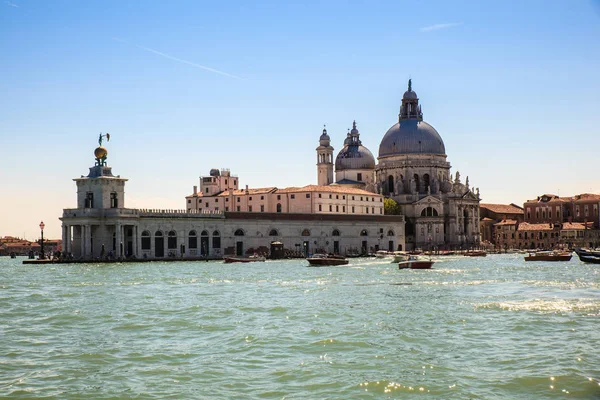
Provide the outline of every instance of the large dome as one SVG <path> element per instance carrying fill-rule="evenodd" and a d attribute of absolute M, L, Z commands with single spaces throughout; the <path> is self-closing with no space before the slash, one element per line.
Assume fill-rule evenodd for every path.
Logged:
<path fill-rule="evenodd" d="M 379 151 L 379 157 L 409 154 L 428 154 L 445 155 L 445 146 L 441 137 L 437 131 L 430 125 L 426 122 L 415 119 L 403 119 L 391 127 L 384 136 L 380 144 Z"/>

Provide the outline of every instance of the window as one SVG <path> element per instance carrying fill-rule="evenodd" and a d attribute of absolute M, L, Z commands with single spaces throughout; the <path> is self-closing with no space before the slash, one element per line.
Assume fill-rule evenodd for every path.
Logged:
<path fill-rule="evenodd" d="M 205 207 L 209 207 L 209 203 L 207 201 L 205 204 Z"/>
<path fill-rule="evenodd" d="M 210 188 L 206 188 L 206 193 L 209 194 L 210 192 Z"/>
<path fill-rule="evenodd" d="M 322 198 L 322 196 L 319 192 L 318 197 L 318 198 Z"/>
<path fill-rule="evenodd" d="M 188 199 L 187 203 L 190 204 L 191 203 L 191 199 Z"/>
<path fill-rule="evenodd" d="M 375 212 L 374 210 L 376 209 L 373 207 L 372 208 L 372 214 L 376 213 Z"/>
<path fill-rule="evenodd" d="M 360 232 L 360 236 L 368 236 L 368 233 L 366 229 L 364 229 Z"/>
<path fill-rule="evenodd" d="M 332 205 L 329 205 L 329 211 L 332 212 Z"/>
<path fill-rule="evenodd" d="M 260 207 L 260 211 L 263 212 L 264 212 L 264 205 L 261 205 Z"/>
<path fill-rule="evenodd" d="M 239 206 L 237 206 L 236 209 L 237 212 L 240 212 L 241 211 L 241 207 Z"/>
<path fill-rule="evenodd" d="M 215 199 L 215 203 L 218 203 L 218 199 Z"/>
<path fill-rule="evenodd" d="M 225 207 L 225 211 L 229 211 L 229 207 Z M 218 210 L 218 208 L 215 209 Z"/>
<path fill-rule="evenodd" d="M 342 212 L 346 213 L 345 212 L 345 206 L 342 207 Z"/>
<path fill-rule="evenodd" d="M 189 232 L 188 237 L 188 248 L 191 249 L 196 249 L 197 247 L 197 238 L 196 231 L 193 230 Z"/>
<path fill-rule="evenodd" d="M 151 243 L 150 232 L 148 231 L 143 231 L 141 236 L 141 246 L 142 250 L 150 250 L 151 248 Z"/>
<path fill-rule="evenodd" d="M 177 247 L 177 239 L 176 232 L 174 231 L 170 231 L 168 234 L 168 238 L 167 242 L 168 246 L 168 249 L 176 249 Z"/>
<path fill-rule="evenodd" d="M 226 178 L 225 182 L 226 186 L 228 184 L 228 180 Z"/>
<path fill-rule="evenodd" d="M 248 209 L 249 212 L 252 212 L 252 206 L 249 206 Z"/>
<path fill-rule="evenodd" d="M 221 248 L 221 241 L 220 234 L 218 231 L 214 231 L 213 234 L 212 247 L 215 248 Z"/>
<path fill-rule="evenodd" d="M 261 195 L 260 200 L 264 200 L 264 196 L 262 196 Z"/>
<path fill-rule="evenodd" d="M 367 215 L 369 212 L 369 211 L 368 207 L 365 207 L 365 211 Z"/>
<path fill-rule="evenodd" d="M 85 200 L 85 204 L 84 208 L 93 208 L 94 206 L 94 196 L 92 192 L 87 192 Z"/>
<path fill-rule="evenodd" d="M 282 211 L 282 207 L 280 203 L 278 203 L 276 207 L 276 211 L 277 213 L 281 213 Z"/>
<path fill-rule="evenodd" d="M 352 200 L 355 200 L 355 198 L 356 197 L 352 196 Z"/>
<path fill-rule="evenodd" d="M 239 204 L 240 200 L 240 197 L 237 197 L 237 201 Z"/>
<path fill-rule="evenodd" d="M 352 213 L 355 213 L 355 208 L 356 207 L 352 206 Z"/>
<path fill-rule="evenodd" d="M 336 195 L 336 199 L 339 199 L 339 195 Z"/>
<path fill-rule="evenodd" d="M 234 181 L 234 185 L 237 185 L 237 181 L 235 179 Z"/>
<path fill-rule="evenodd" d="M 339 212 L 339 207 L 340 206 L 336 205 L 336 212 Z"/>
<path fill-rule="evenodd" d="M 118 193 L 114 192 L 110 194 L 110 208 L 118 208 L 118 203 L 117 194 Z M 586 207 L 587 209 L 587 206 Z"/>
<path fill-rule="evenodd" d="M 281 195 L 277 195 L 277 200 L 281 200 Z"/>
<path fill-rule="evenodd" d="M 342 199 L 345 200 L 345 195 L 344 196 L 343 194 Z"/>
<path fill-rule="evenodd" d="M 249 201 L 252 201 L 252 196 L 250 196 L 249 199 Z"/>
<path fill-rule="evenodd" d="M 244 236 L 244 231 L 242 229 L 238 229 L 234 232 L 234 236 Z"/>
<path fill-rule="evenodd" d="M 363 201 L 363 197 L 361 195 L 360 201 Z"/>
<path fill-rule="evenodd" d="M 306 198 L 310 198 L 310 194 L 308 192 L 306 195 Z"/>
<path fill-rule="evenodd" d="M 336 229 L 334 229 L 332 233 L 332 236 L 340 236 L 340 231 Z"/>
<path fill-rule="evenodd" d="M 322 206 L 320 203 L 318 207 L 319 211 L 322 211 Z"/>
<path fill-rule="evenodd" d="M 295 199 L 295 194 L 291 194 L 290 197 L 291 199 Z"/>
<path fill-rule="evenodd" d="M 301 234 L 303 236 L 310 236 L 310 231 L 308 229 L 304 229 Z"/>
<path fill-rule="evenodd" d="M 330 193 L 329 195 L 329 199 L 332 199 L 332 195 Z"/>
<path fill-rule="evenodd" d="M 362 181 L 362 173 L 357 173 L 357 181 L 360 181 L 358 182 Z"/>
<path fill-rule="evenodd" d="M 275 229 L 271 229 L 269 233 L 269 236 L 278 236 L 278 231 Z"/>
<path fill-rule="evenodd" d="M 375 198 L 373 196 L 372 201 L 373 202 L 375 202 Z"/>
<path fill-rule="evenodd" d="M 225 201 L 228 202 L 229 202 L 229 198 L 226 198 Z"/>

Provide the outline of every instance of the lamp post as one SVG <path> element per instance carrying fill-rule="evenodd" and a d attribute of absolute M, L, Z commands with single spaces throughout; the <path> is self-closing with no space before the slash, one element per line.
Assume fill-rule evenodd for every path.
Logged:
<path fill-rule="evenodd" d="M 41 232 L 41 246 L 40 253 L 38 259 L 43 260 L 45 259 L 44 250 L 44 243 L 43 232 L 45 225 L 42 220 L 42 222 L 39 225 Z"/>

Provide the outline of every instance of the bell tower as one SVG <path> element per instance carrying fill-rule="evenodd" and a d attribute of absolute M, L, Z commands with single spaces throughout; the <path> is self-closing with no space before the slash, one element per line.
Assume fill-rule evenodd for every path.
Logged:
<path fill-rule="evenodd" d="M 324 127 L 319 142 L 320 146 L 316 148 L 317 154 L 317 161 L 318 183 L 319 186 L 325 186 L 333 183 L 333 154 L 334 148 L 330 144 L 330 138 L 324 125 Z"/>

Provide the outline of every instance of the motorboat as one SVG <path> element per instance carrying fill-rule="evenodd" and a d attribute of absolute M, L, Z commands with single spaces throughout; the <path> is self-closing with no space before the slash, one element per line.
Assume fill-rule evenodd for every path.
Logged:
<path fill-rule="evenodd" d="M 265 257 L 254 254 L 255 255 L 247 256 L 248 257 L 242 256 L 225 256 L 224 258 L 224 262 L 227 263 L 241 263 L 258 262 L 262 262 L 267 261 Z"/>
<path fill-rule="evenodd" d="M 600 264 L 600 256 L 591 255 L 587 255 L 582 253 L 577 253 L 578 256 L 581 262 L 587 263 Z"/>
<path fill-rule="evenodd" d="M 585 255 L 583 256 L 587 256 L 600 257 L 600 251 L 596 250 L 590 250 L 582 248 L 575 248 L 574 250 L 578 256 Z"/>
<path fill-rule="evenodd" d="M 375 253 L 375 257 L 378 258 L 387 258 L 392 256 L 393 254 L 390 252 L 383 250 L 379 250 Z"/>
<path fill-rule="evenodd" d="M 483 257 L 487 256 L 487 253 L 485 251 L 481 250 L 475 250 L 473 251 L 468 251 L 465 253 L 464 254 L 465 256 L 474 257 Z"/>
<path fill-rule="evenodd" d="M 408 260 L 399 262 L 398 265 L 399 269 L 430 269 L 434 263 L 431 259 L 427 260 L 416 256 L 417 255 L 410 255 Z"/>
<path fill-rule="evenodd" d="M 393 252 L 392 261 L 393 263 L 397 263 L 402 261 L 406 261 L 410 258 L 409 254 L 403 251 L 395 251 Z"/>
<path fill-rule="evenodd" d="M 572 257 L 571 252 L 557 251 L 538 251 L 540 252 L 531 253 L 527 256 L 523 257 L 525 261 L 569 261 Z"/>
<path fill-rule="evenodd" d="M 330 266 L 345 265 L 350 262 L 344 257 L 340 255 L 326 254 L 315 254 L 310 257 L 306 259 L 310 266 Z"/>

